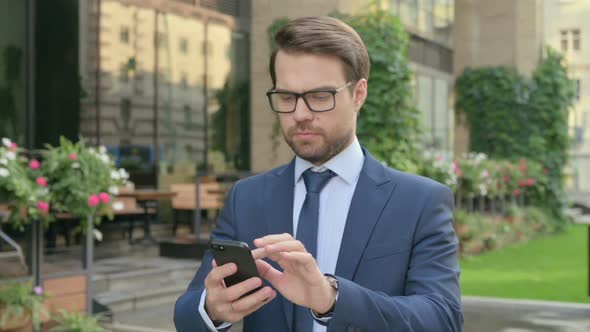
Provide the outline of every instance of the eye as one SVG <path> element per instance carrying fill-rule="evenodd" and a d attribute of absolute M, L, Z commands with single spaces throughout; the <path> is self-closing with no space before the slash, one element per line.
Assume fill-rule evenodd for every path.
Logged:
<path fill-rule="evenodd" d="M 315 101 L 323 101 L 327 100 L 331 98 L 331 94 L 326 92 L 318 92 L 314 93 L 311 93 L 308 97 Z"/>
<path fill-rule="evenodd" d="M 281 101 L 290 101 L 294 99 L 295 97 L 293 95 L 289 94 L 278 94 L 279 97 Z"/>

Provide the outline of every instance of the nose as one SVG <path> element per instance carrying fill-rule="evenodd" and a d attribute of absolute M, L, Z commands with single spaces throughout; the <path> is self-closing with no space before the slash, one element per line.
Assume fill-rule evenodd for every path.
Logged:
<path fill-rule="evenodd" d="M 311 120 L 313 117 L 313 113 L 308 107 L 303 98 L 304 97 L 299 97 L 296 103 L 295 111 L 292 114 L 295 121 L 300 122 Z"/>

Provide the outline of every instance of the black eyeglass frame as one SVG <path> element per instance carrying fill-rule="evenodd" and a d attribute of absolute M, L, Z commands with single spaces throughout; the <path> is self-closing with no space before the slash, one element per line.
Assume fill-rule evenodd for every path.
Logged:
<path fill-rule="evenodd" d="M 302 99 L 310 111 L 318 113 L 327 112 L 333 110 L 336 106 L 336 100 L 335 95 L 349 86 L 355 82 L 353 81 L 348 81 L 345 85 L 334 90 L 323 90 L 325 89 L 312 90 L 301 93 L 292 92 L 288 91 L 282 91 L 270 90 L 266 92 L 267 97 L 271 108 L 275 113 L 279 113 L 284 114 L 292 113 L 296 110 L 297 104 L 300 98 Z M 305 96 L 313 93 L 317 93 L 319 92 L 330 93 L 333 98 L 333 107 L 329 109 L 323 110 L 314 110 L 310 105 Z M 272 96 L 276 94 L 287 94 L 295 96 L 296 98 L 292 111 L 278 111 L 273 107 Z"/>

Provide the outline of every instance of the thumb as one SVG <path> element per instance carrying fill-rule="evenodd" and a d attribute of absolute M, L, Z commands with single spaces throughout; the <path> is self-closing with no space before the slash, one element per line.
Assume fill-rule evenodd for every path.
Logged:
<path fill-rule="evenodd" d="M 256 260 L 256 263 L 258 271 L 261 277 L 265 279 L 270 283 L 276 288 L 279 282 L 283 275 L 283 273 L 279 271 L 266 262 L 262 260 L 258 259 L 260 260 Z"/>

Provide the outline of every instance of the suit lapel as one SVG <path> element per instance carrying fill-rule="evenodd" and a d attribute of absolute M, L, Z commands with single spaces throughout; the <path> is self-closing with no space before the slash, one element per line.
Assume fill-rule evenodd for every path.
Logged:
<path fill-rule="evenodd" d="M 266 183 L 264 195 L 265 203 L 265 218 L 268 230 L 267 234 L 277 234 L 286 233 L 293 234 L 293 212 L 294 190 L 295 182 L 294 180 L 295 158 L 289 164 L 270 175 Z M 288 326 L 288 330 L 292 331 L 292 326 L 294 305 L 282 296 L 279 296 L 284 306 L 285 318 Z M 275 262 L 270 261 L 271 265 L 278 270 L 283 271 Z"/>
<path fill-rule="evenodd" d="M 354 276 L 363 252 L 366 247 L 375 226 L 380 216 L 394 189 L 395 185 L 386 175 L 384 166 L 376 160 L 363 148 L 365 159 L 363 167 L 360 174 L 350 206 L 344 231 L 337 263 L 336 268 L 336 275 L 352 280 Z"/>

